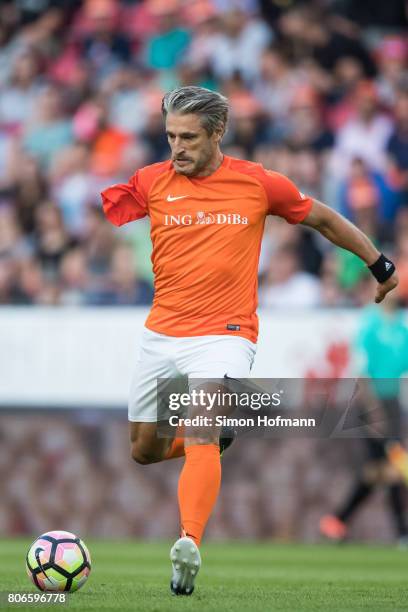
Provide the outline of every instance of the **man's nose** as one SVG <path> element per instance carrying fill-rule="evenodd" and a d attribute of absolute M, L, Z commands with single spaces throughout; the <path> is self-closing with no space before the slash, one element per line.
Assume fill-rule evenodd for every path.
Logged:
<path fill-rule="evenodd" d="M 185 149 L 183 145 L 178 145 L 178 147 L 175 143 L 173 149 L 173 154 L 177 156 L 183 155 L 185 153 Z"/>
<path fill-rule="evenodd" d="M 174 147 L 179 150 L 184 150 L 185 148 L 185 141 L 182 137 L 178 137 L 176 136 L 174 140 Z"/>

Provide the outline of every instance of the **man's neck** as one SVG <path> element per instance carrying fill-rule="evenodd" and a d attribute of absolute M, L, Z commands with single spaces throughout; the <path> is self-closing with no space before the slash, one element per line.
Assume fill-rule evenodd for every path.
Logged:
<path fill-rule="evenodd" d="M 223 161 L 224 156 L 220 150 L 218 149 L 215 156 L 212 158 L 205 168 L 197 174 L 194 176 L 199 177 L 204 177 L 208 176 L 212 174 L 219 168 Z"/>

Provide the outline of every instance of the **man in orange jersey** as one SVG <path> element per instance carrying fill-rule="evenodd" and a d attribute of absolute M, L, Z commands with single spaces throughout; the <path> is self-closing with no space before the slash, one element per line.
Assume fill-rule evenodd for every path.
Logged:
<path fill-rule="evenodd" d="M 165 127 L 171 151 L 171 160 L 138 169 L 127 184 L 114 185 L 102 193 L 104 211 L 109 220 L 116 226 L 150 216 L 153 250 L 152 259 L 155 278 L 155 295 L 152 309 L 147 319 L 129 402 L 129 414 L 132 457 L 140 464 L 147 464 L 185 455 L 178 488 L 182 536 L 171 549 L 172 570 L 171 589 L 174 594 L 191 595 L 201 561 L 198 547 L 205 527 L 217 498 L 221 479 L 220 454 L 220 429 L 215 427 L 186 432 L 185 439 L 157 437 L 156 380 L 186 374 L 190 379 L 248 378 L 255 354 L 258 329 L 257 314 L 257 269 L 265 219 L 268 214 L 281 216 L 292 224 L 301 223 L 316 229 L 333 243 L 354 253 L 366 263 L 378 281 L 375 301 L 379 302 L 399 283 L 394 266 L 359 229 L 327 206 L 302 194 L 289 179 L 258 164 L 225 156 L 219 149 L 228 119 L 228 101 L 221 94 L 198 87 L 184 87 L 165 94 L 162 105 Z"/>

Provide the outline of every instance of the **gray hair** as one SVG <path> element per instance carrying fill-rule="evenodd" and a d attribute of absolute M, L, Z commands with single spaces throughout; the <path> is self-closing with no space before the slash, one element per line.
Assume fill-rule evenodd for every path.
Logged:
<path fill-rule="evenodd" d="M 228 117 L 228 101 L 226 97 L 217 92 L 212 91 L 208 89 L 196 86 L 186 86 L 171 91 L 165 94 L 162 101 L 162 112 L 164 119 L 169 112 L 177 112 L 183 114 L 187 114 L 191 113 L 200 115 L 202 121 L 202 125 L 210 137 L 217 129 L 225 133 Z"/>

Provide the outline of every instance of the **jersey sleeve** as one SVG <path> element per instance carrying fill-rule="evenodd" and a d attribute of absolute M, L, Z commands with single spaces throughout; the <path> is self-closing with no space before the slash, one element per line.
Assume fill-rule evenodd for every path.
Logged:
<path fill-rule="evenodd" d="M 101 192 L 103 210 L 107 218 L 113 225 L 118 226 L 140 219 L 148 215 L 148 209 L 147 194 L 141 183 L 140 176 L 140 171 L 137 171 L 131 178 L 128 183 L 114 185 Z"/>
<path fill-rule="evenodd" d="M 310 211 L 313 203 L 313 199 L 301 193 L 292 181 L 282 174 L 264 169 L 265 174 L 263 183 L 267 193 L 268 203 L 268 214 L 283 217 L 288 223 L 295 224 L 302 222 Z"/>

